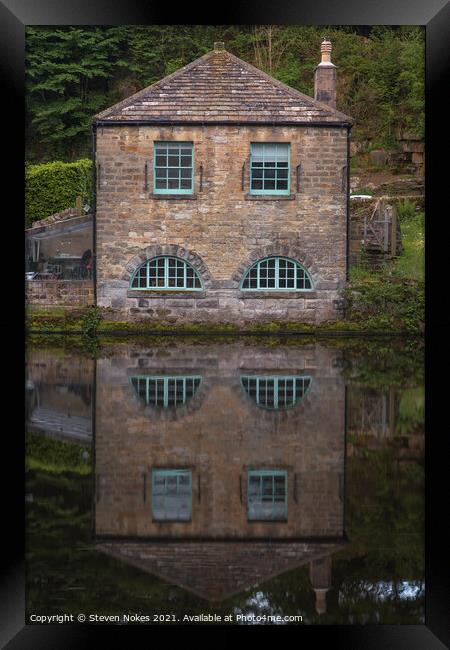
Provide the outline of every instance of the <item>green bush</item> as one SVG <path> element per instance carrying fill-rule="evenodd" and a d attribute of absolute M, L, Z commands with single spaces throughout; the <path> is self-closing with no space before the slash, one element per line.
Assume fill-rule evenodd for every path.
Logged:
<path fill-rule="evenodd" d="M 346 317 L 351 321 L 363 323 L 369 329 L 401 329 L 412 332 L 422 332 L 424 325 L 424 282 L 419 280 L 398 278 L 386 272 L 380 272 L 369 278 L 363 278 L 354 279 L 342 293 L 346 301 Z"/>
<path fill-rule="evenodd" d="M 92 462 L 89 455 L 86 457 L 86 450 L 83 446 L 73 443 L 68 443 L 45 436 L 29 432 L 26 435 L 26 467 L 29 469 L 43 469 L 48 472 L 57 473 L 66 472 L 89 473 L 92 468 Z"/>
<path fill-rule="evenodd" d="M 27 227 L 36 221 L 71 207 L 75 207 L 76 197 L 81 195 L 83 204 L 87 203 L 92 206 L 92 162 L 88 159 L 83 159 L 69 163 L 58 161 L 42 164 L 26 166 L 25 175 L 25 210 Z"/>
<path fill-rule="evenodd" d="M 99 325 L 102 320 L 101 310 L 98 307 L 92 306 L 88 307 L 83 317 L 83 334 L 87 337 L 93 337 L 96 335 L 97 331 Z"/>
<path fill-rule="evenodd" d="M 396 205 L 399 217 L 401 222 L 405 222 L 414 219 L 417 215 L 416 204 L 408 199 L 402 200 L 404 201 L 399 201 Z"/>

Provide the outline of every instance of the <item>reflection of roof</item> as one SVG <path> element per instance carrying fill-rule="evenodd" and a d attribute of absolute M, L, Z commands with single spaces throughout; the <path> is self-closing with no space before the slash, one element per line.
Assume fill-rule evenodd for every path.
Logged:
<path fill-rule="evenodd" d="M 251 589 L 268 580 L 305 564 L 312 560 L 331 555 L 343 547 L 344 543 L 328 542 L 307 543 L 297 542 L 238 541 L 218 542 L 213 541 L 157 542 L 126 542 L 116 540 L 98 543 L 95 548 L 109 555 L 126 562 L 144 571 L 155 575 L 167 582 L 176 585 L 209 601 L 217 602 L 222 601 L 234 595 Z"/>
<path fill-rule="evenodd" d="M 40 407 L 36 407 L 30 414 L 28 422 L 29 424 L 45 431 L 57 433 L 78 441 L 92 441 L 92 425 L 90 417 L 71 415 L 61 411 Z"/>
<path fill-rule="evenodd" d="M 115 122 L 128 123 L 139 121 L 150 123 L 175 122 L 230 123 L 272 123 L 313 124 L 319 122 L 339 125 L 353 123 L 351 118 L 286 85 L 223 49 L 206 54 L 168 76 L 96 115 L 94 119 L 101 123 Z"/>

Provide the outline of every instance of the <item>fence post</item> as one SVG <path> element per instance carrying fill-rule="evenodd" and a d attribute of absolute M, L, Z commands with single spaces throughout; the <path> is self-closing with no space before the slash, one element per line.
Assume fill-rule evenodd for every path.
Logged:
<path fill-rule="evenodd" d="M 395 206 L 391 206 L 391 257 L 396 257 L 397 241 L 397 212 Z"/>
<path fill-rule="evenodd" d="M 388 211 L 386 208 L 384 201 L 380 201 L 380 211 L 383 210 L 384 232 L 383 250 L 386 254 L 389 250 L 389 218 Z"/>

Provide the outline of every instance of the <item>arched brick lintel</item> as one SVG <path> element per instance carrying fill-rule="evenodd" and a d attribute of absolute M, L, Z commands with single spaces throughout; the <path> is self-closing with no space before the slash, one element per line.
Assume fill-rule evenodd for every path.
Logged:
<path fill-rule="evenodd" d="M 320 278 L 318 270 L 312 259 L 296 246 L 287 244 L 276 244 L 268 246 L 256 248 L 252 252 L 238 267 L 232 277 L 233 281 L 239 286 L 247 270 L 256 262 L 267 257 L 275 256 L 286 257 L 298 262 L 303 266 L 310 276 L 312 280 L 315 289 L 320 282 Z"/>
<path fill-rule="evenodd" d="M 182 246 L 174 244 L 163 244 L 161 245 L 151 245 L 143 249 L 132 257 L 127 263 L 121 279 L 129 281 L 135 272 L 142 264 L 151 259 L 160 256 L 173 256 L 181 259 L 189 263 L 199 274 L 205 289 L 210 285 L 211 277 L 210 273 L 204 261 L 197 253 Z"/>

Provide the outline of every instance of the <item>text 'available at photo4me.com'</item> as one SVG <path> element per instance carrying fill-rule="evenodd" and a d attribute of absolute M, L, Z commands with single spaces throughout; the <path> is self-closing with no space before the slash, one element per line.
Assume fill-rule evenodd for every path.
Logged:
<path fill-rule="evenodd" d="M 283 616 L 278 614 L 231 613 L 226 615 L 209 613 L 193 615 L 187 614 L 137 614 L 133 613 L 106 615 L 102 615 L 94 613 L 81 613 L 77 614 L 60 614 L 44 615 L 30 614 L 28 624 L 63 624 L 67 623 L 96 624 L 189 624 L 229 623 L 242 624 L 275 624 L 302 623 L 302 615 Z"/>

